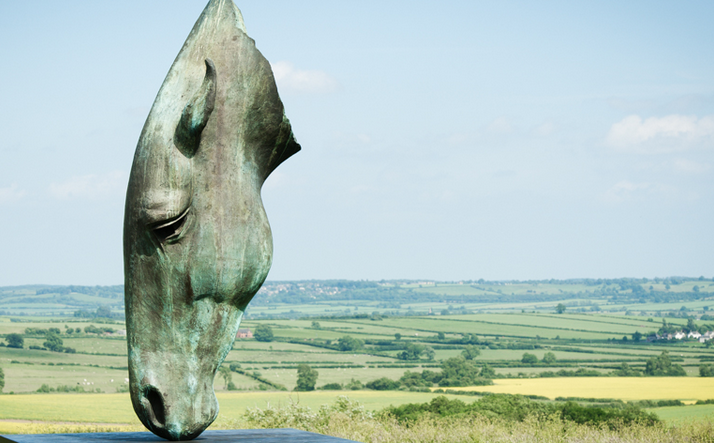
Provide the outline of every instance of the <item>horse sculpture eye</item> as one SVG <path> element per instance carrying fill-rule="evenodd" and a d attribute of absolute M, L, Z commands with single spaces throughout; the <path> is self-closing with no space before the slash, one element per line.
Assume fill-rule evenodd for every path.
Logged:
<path fill-rule="evenodd" d="M 173 240 L 177 240 L 182 232 L 186 221 L 188 217 L 189 210 L 187 209 L 178 217 L 170 221 L 161 223 L 153 228 L 154 233 L 160 242 L 170 242 Z"/>

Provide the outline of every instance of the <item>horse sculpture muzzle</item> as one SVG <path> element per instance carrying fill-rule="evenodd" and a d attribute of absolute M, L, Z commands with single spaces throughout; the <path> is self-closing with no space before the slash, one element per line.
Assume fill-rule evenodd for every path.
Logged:
<path fill-rule="evenodd" d="M 144 425 L 157 435 L 172 440 L 193 439 L 217 417 L 218 404 L 212 387 L 216 372 L 231 348 L 245 307 L 263 283 L 272 263 L 272 237 L 259 192 L 265 179 L 279 164 L 300 150 L 284 112 L 269 64 L 255 47 L 254 41 L 247 36 L 241 13 L 230 0 L 210 0 L 169 71 L 150 112 L 138 142 L 127 191 L 124 226 L 125 295 L 130 386 L 133 407 Z"/>

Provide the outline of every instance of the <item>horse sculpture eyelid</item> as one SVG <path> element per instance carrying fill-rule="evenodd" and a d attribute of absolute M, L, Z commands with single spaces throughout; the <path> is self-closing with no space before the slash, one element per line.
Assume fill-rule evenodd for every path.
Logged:
<path fill-rule="evenodd" d="M 171 243 L 179 239 L 182 235 L 186 227 L 186 223 L 190 210 L 190 204 L 189 207 L 178 216 L 167 221 L 167 220 L 162 221 L 149 226 L 150 231 L 158 238 L 160 244 L 167 242 Z M 158 231 L 172 226 L 176 224 L 177 230 L 166 236 L 160 235 Z"/>

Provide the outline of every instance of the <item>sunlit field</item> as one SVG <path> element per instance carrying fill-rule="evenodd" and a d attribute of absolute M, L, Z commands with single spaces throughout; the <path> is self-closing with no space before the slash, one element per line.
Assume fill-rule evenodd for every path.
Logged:
<path fill-rule="evenodd" d="M 560 397 L 573 397 L 619 399 L 626 401 L 643 400 L 658 400 L 669 399 L 687 401 L 705 400 L 714 398 L 714 378 L 688 377 L 565 377 L 561 378 L 509 379 L 494 380 L 494 386 L 484 386 L 457 388 L 450 388 L 456 390 L 544 396 L 553 399 Z"/>

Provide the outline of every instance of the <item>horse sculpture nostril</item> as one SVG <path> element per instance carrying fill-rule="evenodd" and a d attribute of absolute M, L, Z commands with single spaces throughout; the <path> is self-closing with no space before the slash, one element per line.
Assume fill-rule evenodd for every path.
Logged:
<path fill-rule="evenodd" d="M 151 420 L 161 427 L 165 426 L 165 409 L 163 397 L 156 387 L 151 386 L 147 388 L 144 396 L 148 404 L 144 404 L 145 407 Z"/>

